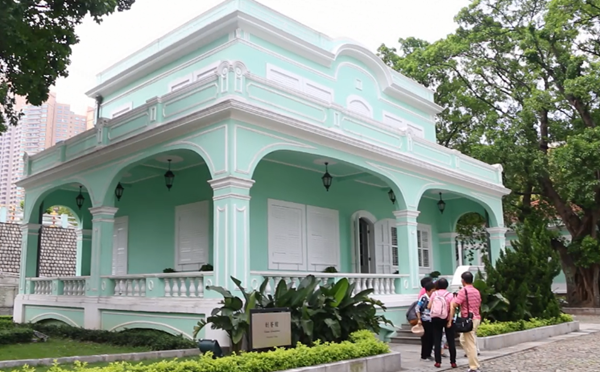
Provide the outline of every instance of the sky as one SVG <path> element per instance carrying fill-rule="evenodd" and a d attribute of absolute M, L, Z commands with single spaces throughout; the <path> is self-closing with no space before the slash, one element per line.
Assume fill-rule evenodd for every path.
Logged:
<path fill-rule="evenodd" d="M 397 39 L 413 36 L 430 41 L 439 40 L 456 29 L 453 19 L 460 9 L 469 4 L 469 0 L 268 0 L 257 0 L 269 7 L 331 37 L 347 37 L 353 39 L 374 52 L 383 43 L 391 47 L 397 46 Z M 57 92 L 59 102 L 70 103 L 73 111 L 84 114 L 87 106 L 93 106 L 93 100 L 85 96 L 85 92 L 94 87 L 96 74 L 179 26 L 222 2 L 224 0 L 137 0 L 129 11 L 111 14 L 100 25 L 88 18 L 75 30 L 81 41 L 72 48 L 71 64 L 68 70 L 70 76 L 58 80 L 52 90 Z"/>

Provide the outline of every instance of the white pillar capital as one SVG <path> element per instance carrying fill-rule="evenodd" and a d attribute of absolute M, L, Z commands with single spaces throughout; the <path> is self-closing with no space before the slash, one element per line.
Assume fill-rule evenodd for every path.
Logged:
<path fill-rule="evenodd" d="M 420 211 L 416 210 L 398 210 L 393 212 L 394 216 L 398 219 L 405 219 L 407 220 L 412 219 L 416 219 L 420 215 Z"/>
<path fill-rule="evenodd" d="M 255 181 L 251 179 L 246 179 L 238 177 L 232 176 L 210 180 L 208 182 L 215 191 L 230 188 L 246 189 L 250 189 L 253 185 Z"/>
<path fill-rule="evenodd" d="M 24 223 L 20 225 L 20 226 L 22 234 L 34 235 L 38 235 L 40 229 L 42 225 L 41 224 L 25 223 Z"/>
<path fill-rule="evenodd" d="M 88 208 L 93 217 L 100 216 L 114 217 L 118 210 L 119 209 L 115 207 L 105 206 L 99 206 L 101 207 L 96 207 Z"/>
<path fill-rule="evenodd" d="M 486 229 L 487 231 L 490 235 L 490 239 L 500 239 L 501 237 L 503 240 L 508 229 L 504 227 L 491 227 Z"/>

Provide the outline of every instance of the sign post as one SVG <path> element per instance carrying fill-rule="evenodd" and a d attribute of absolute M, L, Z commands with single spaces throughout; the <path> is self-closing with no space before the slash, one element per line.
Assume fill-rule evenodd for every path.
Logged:
<path fill-rule="evenodd" d="M 292 346 L 291 318 L 291 311 L 287 308 L 274 308 L 270 309 L 254 309 L 250 310 L 250 351 L 262 351 L 278 347 L 288 347 Z"/>

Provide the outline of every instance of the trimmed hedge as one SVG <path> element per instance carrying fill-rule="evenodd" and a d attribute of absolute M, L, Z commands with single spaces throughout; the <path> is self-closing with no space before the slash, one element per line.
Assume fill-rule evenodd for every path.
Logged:
<path fill-rule="evenodd" d="M 497 335 L 527 330 L 547 326 L 559 324 L 573 321 L 573 316 L 566 314 L 562 314 L 557 317 L 549 319 L 539 319 L 533 318 L 528 321 L 520 320 L 522 321 L 500 322 L 490 322 L 486 320 L 477 328 L 477 337 L 484 337 Z"/>
<path fill-rule="evenodd" d="M 32 329 L 22 328 L 7 328 L 3 329 L 0 329 L 0 345 L 5 345 L 23 343 L 29 343 L 32 341 L 34 334 Z"/>
<path fill-rule="evenodd" d="M 84 342 L 89 342 L 109 344 L 117 346 L 142 347 L 146 347 L 154 351 L 198 348 L 197 344 L 191 340 L 183 338 L 183 336 L 175 336 L 158 330 L 134 329 L 117 332 L 113 332 L 104 330 L 92 330 L 64 325 L 59 325 L 28 324 L 24 326 L 33 329 L 51 337 L 67 339 Z"/>
<path fill-rule="evenodd" d="M 166 350 L 187 349 L 196 348 L 197 344 L 194 341 L 183 338 L 183 336 L 175 336 L 161 331 L 148 329 L 134 329 L 117 332 L 113 332 L 102 330 L 91 330 L 65 325 L 49 325 L 37 323 L 33 324 L 14 324 L 11 316 L 2 316 L 0 319 L 0 344 L 30 343 L 34 337 L 33 330 L 37 331 L 54 338 L 68 339 L 77 341 L 109 344 L 117 346 L 140 347 L 144 347 L 155 351 Z"/>
<path fill-rule="evenodd" d="M 354 333 L 350 336 L 350 340 L 339 343 L 318 343 L 311 347 L 299 344 L 296 348 L 282 349 L 260 353 L 254 352 L 244 352 L 240 354 L 214 359 L 210 353 L 196 359 L 180 361 L 174 360 L 162 361 L 146 365 L 123 362 L 119 363 L 113 363 L 105 367 L 87 368 L 80 363 L 75 363 L 77 372 L 168 372 L 178 371 L 193 372 L 272 372 L 336 362 L 390 353 L 388 345 L 376 339 L 375 335 L 369 331 L 363 330 Z M 54 366 L 51 372 L 72 372 L 71 369 Z M 30 367 L 22 367 L 21 372 L 31 372 Z"/>

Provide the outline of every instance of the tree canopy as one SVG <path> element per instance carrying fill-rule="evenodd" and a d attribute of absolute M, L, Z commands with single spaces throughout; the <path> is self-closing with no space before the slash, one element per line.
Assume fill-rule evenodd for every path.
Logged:
<path fill-rule="evenodd" d="M 572 237 L 572 244 L 560 238 L 552 238 L 552 245 L 559 254 L 567 280 L 569 302 L 574 305 L 600 306 L 600 160 L 600 109 L 600 0 L 474 0 L 456 16 L 457 31 L 442 40 L 432 43 L 414 38 L 399 39 L 400 48 L 396 49 L 381 45 L 379 55 L 389 66 L 436 90 L 435 99 L 445 109 L 437 120 L 437 136 L 440 143 L 490 163 L 501 163 L 504 168 L 504 183 L 513 193 L 504 200 L 507 224 L 535 216 L 564 225 Z"/>
<path fill-rule="evenodd" d="M 47 100 L 50 87 L 55 83 L 57 78 L 69 76 L 67 69 L 70 62 L 71 47 L 79 42 L 74 28 L 88 15 L 99 24 L 103 17 L 114 12 L 130 9 L 135 0 L 48 0 L 44 1 L 22 0 L 0 0 L 0 134 L 5 131 L 8 125 L 17 125 L 20 115 L 15 109 L 15 95 L 24 96 L 31 105 L 40 105 Z"/>

